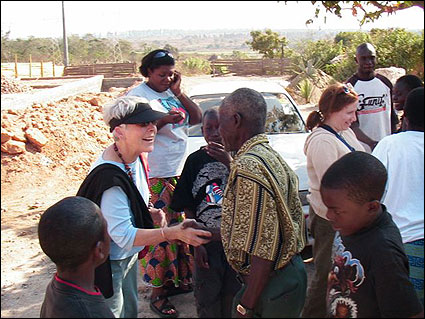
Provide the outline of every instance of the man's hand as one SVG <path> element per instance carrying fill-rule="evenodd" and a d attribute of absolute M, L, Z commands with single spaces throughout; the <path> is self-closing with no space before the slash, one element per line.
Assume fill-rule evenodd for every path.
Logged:
<path fill-rule="evenodd" d="M 206 230 L 208 229 L 202 224 L 198 222 L 194 219 L 185 219 L 182 223 L 181 225 L 182 229 L 188 228 L 189 227 L 197 229 L 201 229 Z"/>
<path fill-rule="evenodd" d="M 209 269 L 208 259 L 208 255 L 206 249 L 203 245 L 199 245 L 201 246 L 195 247 L 194 252 L 194 258 L 197 265 L 201 268 Z"/>
<path fill-rule="evenodd" d="M 230 163 L 232 160 L 232 158 L 229 153 L 225 150 L 223 145 L 215 142 L 209 142 L 205 149 L 208 155 L 209 155 L 218 161 L 219 161 L 226 165 L 226 167 L 230 168 Z"/>

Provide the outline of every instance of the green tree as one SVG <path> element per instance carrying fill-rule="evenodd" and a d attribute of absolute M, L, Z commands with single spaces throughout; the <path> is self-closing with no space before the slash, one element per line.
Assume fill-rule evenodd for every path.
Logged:
<path fill-rule="evenodd" d="M 284 58 L 284 49 L 288 43 L 286 37 L 282 36 L 280 37 L 278 33 L 274 32 L 270 29 L 267 29 L 263 32 L 256 30 L 250 32 L 251 38 L 252 36 L 252 41 L 245 42 L 253 49 L 251 50 L 257 51 L 262 54 L 266 58 Z"/>
<path fill-rule="evenodd" d="M 359 44 L 372 41 L 371 38 L 370 34 L 364 32 L 358 31 L 354 32 L 341 32 L 337 34 L 334 38 L 334 42 L 337 43 L 342 42 L 342 46 L 346 48 L 350 48 L 355 47 Z"/>
<path fill-rule="evenodd" d="M 164 50 L 166 50 L 170 52 L 176 60 L 177 58 L 178 60 L 179 52 L 178 48 L 175 47 L 167 43 L 164 47 Z"/>
<path fill-rule="evenodd" d="M 10 30 L 4 33 L 2 29 L 1 32 L 1 62 L 7 62 L 11 60 L 13 58 L 9 55 L 11 55 L 11 50 L 10 45 L 11 47 L 11 41 L 9 40 Z"/>
<path fill-rule="evenodd" d="M 419 34 L 404 30 L 400 28 L 391 29 L 372 29 L 370 32 L 373 42 L 377 51 L 377 67 L 385 67 L 390 66 L 401 67 L 405 69 L 407 73 L 415 72 L 418 65 L 422 64 L 422 70 L 423 68 L 423 61 L 424 51 L 423 40 L 424 42 L 423 33 Z"/>

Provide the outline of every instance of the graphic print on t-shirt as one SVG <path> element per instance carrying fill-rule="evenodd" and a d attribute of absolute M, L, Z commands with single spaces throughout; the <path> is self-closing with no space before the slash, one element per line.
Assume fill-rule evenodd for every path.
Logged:
<path fill-rule="evenodd" d="M 217 184 L 218 183 L 212 183 L 211 185 L 207 185 L 206 190 L 206 201 L 208 205 L 221 205 L 222 203 L 223 196 L 223 192 Z"/>
<path fill-rule="evenodd" d="M 194 198 L 198 196 L 201 198 L 200 202 L 197 206 L 196 214 L 196 218 L 207 227 L 219 228 L 221 221 L 221 207 L 223 195 L 223 191 L 227 182 L 228 172 L 224 164 L 217 162 L 211 162 L 205 164 L 198 173 L 193 183 L 192 192 Z"/>
<path fill-rule="evenodd" d="M 365 279 L 363 266 L 358 259 L 352 257 L 351 253 L 345 250 L 345 248 L 339 235 L 337 235 L 335 239 L 332 255 L 332 267 L 328 277 L 328 289 L 329 293 L 328 297 L 329 313 L 330 317 L 337 318 L 356 318 L 358 313 L 357 303 L 352 298 Z"/>
<path fill-rule="evenodd" d="M 165 99 L 161 98 L 157 100 L 167 111 L 168 112 L 172 110 L 174 110 L 182 112 L 185 114 L 185 118 L 180 121 L 180 122 L 173 124 L 173 128 L 180 127 L 185 125 L 188 124 L 188 113 L 180 101 L 177 100 L 172 97 L 169 97 Z"/>
<path fill-rule="evenodd" d="M 365 94 L 359 94 L 359 100 L 357 114 L 366 114 L 375 113 L 383 111 L 385 111 L 387 107 L 387 98 L 388 94 L 384 93 L 383 95 L 379 96 L 369 96 L 365 97 Z"/>

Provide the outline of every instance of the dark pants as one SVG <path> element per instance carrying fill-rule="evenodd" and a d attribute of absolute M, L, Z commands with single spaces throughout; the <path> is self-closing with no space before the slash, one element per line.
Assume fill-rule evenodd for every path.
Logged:
<path fill-rule="evenodd" d="M 205 245 L 208 255 L 209 269 L 201 268 L 195 264 L 195 268 L 193 278 L 195 283 L 194 292 L 197 309 L 198 318 L 230 318 L 231 314 L 232 301 L 234 296 L 241 286 L 236 277 L 236 273 L 227 262 L 221 242 L 211 242 Z"/>
<path fill-rule="evenodd" d="M 276 271 L 269 277 L 268 282 L 261 295 L 254 309 L 253 317 L 258 318 L 294 318 L 299 317 L 303 307 L 305 299 L 307 286 L 307 276 L 303 261 L 300 255 L 295 255 L 286 266 Z M 236 319 L 236 308 L 247 286 L 243 284 L 241 289 L 236 295 L 233 301 L 232 317 Z"/>
<path fill-rule="evenodd" d="M 335 233 L 329 221 L 317 215 L 310 206 L 309 214 L 310 224 L 310 230 L 311 234 L 314 239 L 313 250 L 313 254 L 315 270 L 311 281 L 302 315 L 303 318 L 325 318 L 327 315 L 327 302 L 326 298 L 327 288 L 327 283 L 328 275 L 332 265 L 331 259 L 332 247 L 335 235 Z"/>

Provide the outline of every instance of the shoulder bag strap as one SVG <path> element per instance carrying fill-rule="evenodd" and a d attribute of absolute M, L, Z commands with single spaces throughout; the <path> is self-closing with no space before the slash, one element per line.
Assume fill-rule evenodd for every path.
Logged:
<path fill-rule="evenodd" d="M 321 124 L 323 125 L 318 126 L 330 132 L 336 136 L 341 142 L 349 148 L 351 152 L 355 151 L 355 149 L 350 145 L 348 143 L 345 139 L 329 126 L 325 124 Z"/>

